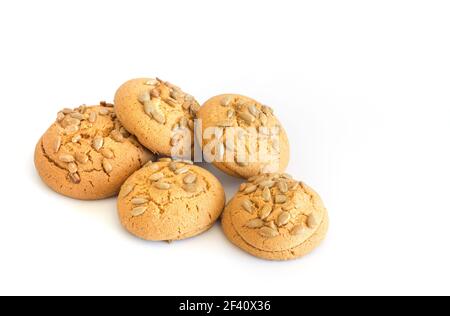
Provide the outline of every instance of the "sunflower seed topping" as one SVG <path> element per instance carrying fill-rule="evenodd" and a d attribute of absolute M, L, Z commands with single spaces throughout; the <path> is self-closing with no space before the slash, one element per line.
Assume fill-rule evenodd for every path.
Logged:
<path fill-rule="evenodd" d="M 242 206 L 247 212 L 252 213 L 253 211 L 253 203 L 249 200 L 247 199 L 242 202 Z"/>
<path fill-rule="evenodd" d="M 69 154 L 64 154 L 59 157 L 60 162 L 61 161 L 67 163 L 74 162 L 74 160 L 75 160 L 73 156 Z"/>
<path fill-rule="evenodd" d="M 260 219 L 252 219 L 254 220 L 250 220 L 246 225 L 247 228 L 253 229 L 260 228 L 264 226 L 264 222 Z"/>
<path fill-rule="evenodd" d="M 270 227 L 262 227 L 261 229 L 260 227 L 259 233 L 262 237 L 269 238 L 273 238 L 279 235 L 279 232 L 276 230 Z"/>
<path fill-rule="evenodd" d="M 81 179 L 78 173 L 69 173 L 69 177 L 71 181 L 75 184 L 79 184 L 81 181 Z"/>
<path fill-rule="evenodd" d="M 290 232 L 291 235 L 293 236 L 297 236 L 301 234 L 303 232 L 304 228 L 302 225 L 298 225 L 294 226 Z"/>
<path fill-rule="evenodd" d="M 132 204 L 135 205 L 140 205 L 148 203 L 149 201 L 148 199 L 140 197 L 136 197 L 138 198 L 133 198 L 131 201 Z"/>
<path fill-rule="evenodd" d="M 142 215 L 147 211 L 147 207 L 146 207 L 140 206 L 142 207 L 136 207 L 132 209 L 131 214 L 134 218 L 135 217 Z"/>
<path fill-rule="evenodd" d="M 57 136 L 55 140 L 53 145 L 53 149 L 54 153 L 58 153 L 58 152 L 60 149 L 62 144 L 62 140 L 61 136 Z"/>
<path fill-rule="evenodd" d="M 268 204 L 265 204 L 260 211 L 260 215 L 259 213 L 260 218 L 264 220 L 268 218 L 271 214 L 273 210 L 272 206 Z"/>
<path fill-rule="evenodd" d="M 187 184 L 191 184 L 196 182 L 197 180 L 197 176 L 195 174 L 191 173 L 187 175 L 186 175 L 183 180 L 184 183 Z"/>
<path fill-rule="evenodd" d="M 82 164 L 86 164 L 89 160 L 89 158 L 86 154 L 82 153 L 75 153 L 75 159 L 78 163 Z"/>
<path fill-rule="evenodd" d="M 94 137 L 93 142 L 93 148 L 97 151 L 98 151 L 103 147 L 104 141 L 103 137 L 99 136 L 95 136 L 97 137 Z"/>
<path fill-rule="evenodd" d="M 279 227 L 284 226 L 288 224 L 291 218 L 291 214 L 288 212 L 283 212 L 278 216 L 277 220 L 277 224 Z"/>
<path fill-rule="evenodd" d="M 171 184 L 163 182 L 156 182 L 155 185 L 156 188 L 162 190 L 169 190 L 171 188 Z"/>

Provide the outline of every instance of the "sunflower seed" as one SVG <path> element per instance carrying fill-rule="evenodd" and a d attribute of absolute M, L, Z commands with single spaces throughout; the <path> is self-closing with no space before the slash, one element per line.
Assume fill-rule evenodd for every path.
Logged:
<path fill-rule="evenodd" d="M 121 195 L 124 197 L 128 196 L 134 189 L 135 185 L 129 184 L 127 184 L 123 186 L 121 190 Z"/>
<path fill-rule="evenodd" d="M 114 158 L 114 154 L 111 149 L 106 148 L 102 148 L 101 147 L 100 152 L 103 156 L 103 157 L 108 159 L 112 159 Z"/>
<path fill-rule="evenodd" d="M 81 181 L 81 179 L 78 173 L 69 173 L 69 177 L 71 181 L 75 184 L 79 184 Z"/>
<path fill-rule="evenodd" d="M 69 115 L 73 118 L 81 121 L 85 119 L 84 115 L 78 112 L 74 112 Z"/>
<path fill-rule="evenodd" d="M 298 188 L 299 184 L 298 182 L 291 182 L 289 185 L 289 189 L 294 191 L 295 190 Z"/>
<path fill-rule="evenodd" d="M 261 109 L 264 114 L 268 115 L 273 114 L 273 109 L 267 106 L 263 106 Z"/>
<path fill-rule="evenodd" d="M 156 188 L 162 190 L 169 190 L 171 188 L 171 184 L 163 182 L 156 182 L 155 185 Z"/>
<path fill-rule="evenodd" d="M 151 180 L 152 182 L 162 180 L 160 179 L 164 178 L 164 174 L 160 172 L 158 173 L 152 174 L 149 178 L 150 182 Z"/>
<path fill-rule="evenodd" d="M 252 213 L 253 211 L 253 203 L 249 200 L 247 199 L 242 202 L 242 206 L 247 212 Z"/>
<path fill-rule="evenodd" d="M 266 115 L 263 113 L 261 113 L 259 117 L 261 122 L 264 125 L 262 126 L 266 126 L 268 123 L 268 119 L 267 115 Z"/>
<path fill-rule="evenodd" d="M 171 98 L 166 98 L 164 101 L 169 105 L 172 107 L 177 107 L 179 105 L 177 101 Z"/>
<path fill-rule="evenodd" d="M 260 218 L 263 220 L 267 219 L 271 214 L 273 210 L 272 206 L 268 204 L 265 204 L 262 208 L 259 213 Z"/>
<path fill-rule="evenodd" d="M 78 163 L 82 164 L 86 164 L 89 160 L 89 158 L 86 154 L 82 153 L 75 153 L 75 159 Z"/>
<path fill-rule="evenodd" d="M 293 236 L 297 236 L 301 234 L 303 232 L 304 228 L 302 225 L 298 225 L 294 226 L 290 232 L 291 235 Z"/>
<path fill-rule="evenodd" d="M 288 192 L 289 190 L 289 188 L 287 182 L 283 181 L 279 181 L 277 185 L 279 190 L 280 190 L 280 192 L 284 194 Z"/>
<path fill-rule="evenodd" d="M 272 188 L 275 184 L 275 182 L 271 180 L 267 180 L 260 182 L 259 185 L 261 188 Z"/>
<path fill-rule="evenodd" d="M 193 115 L 196 115 L 197 113 L 200 109 L 200 105 L 197 103 L 192 103 L 190 107 L 190 110 Z"/>
<path fill-rule="evenodd" d="M 69 108 L 66 108 L 61 111 L 63 114 L 70 114 L 74 111 L 73 110 Z"/>
<path fill-rule="evenodd" d="M 159 98 L 161 94 L 159 90 L 159 89 L 154 88 L 150 93 L 152 98 Z"/>
<path fill-rule="evenodd" d="M 262 196 L 265 202 L 268 202 L 272 200 L 272 197 L 270 189 L 267 186 L 263 191 Z"/>
<path fill-rule="evenodd" d="M 110 133 L 110 137 L 117 142 L 122 142 L 124 141 L 124 137 L 123 136 L 119 131 L 115 130 L 114 130 Z"/>
<path fill-rule="evenodd" d="M 235 162 L 241 167 L 245 167 L 249 166 L 249 163 L 245 161 L 241 161 L 239 160 Z"/>
<path fill-rule="evenodd" d="M 255 121 L 255 117 L 249 113 L 245 112 L 239 112 L 238 116 L 247 123 L 250 124 L 254 122 Z"/>
<path fill-rule="evenodd" d="M 226 107 L 230 106 L 233 100 L 234 99 L 230 96 L 227 96 L 223 98 L 221 102 L 221 105 L 225 107 Z"/>
<path fill-rule="evenodd" d="M 294 203 L 287 203 L 283 205 L 282 208 L 285 211 L 289 211 L 295 208 L 295 207 Z"/>
<path fill-rule="evenodd" d="M 239 192 L 245 191 L 244 190 L 246 189 L 247 185 L 247 183 L 243 183 L 240 185 Z"/>
<path fill-rule="evenodd" d="M 235 113 L 236 112 L 232 109 L 229 109 L 227 112 L 227 118 L 230 119 L 234 117 Z"/>
<path fill-rule="evenodd" d="M 255 117 L 258 117 L 260 113 L 260 112 L 256 107 L 255 105 L 250 105 L 248 108 L 248 109 L 250 113 L 251 114 Z"/>
<path fill-rule="evenodd" d="M 65 114 L 62 112 L 58 112 L 57 117 L 57 122 L 60 122 L 64 120 L 65 118 Z"/>
<path fill-rule="evenodd" d="M 146 84 L 144 85 L 153 86 L 154 86 L 158 84 L 159 83 L 158 80 L 154 79 L 150 79 L 144 83 Z"/>
<path fill-rule="evenodd" d="M 95 112 L 91 112 L 89 115 L 89 119 L 88 119 L 90 123 L 95 123 L 97 119 L 97 113 Z"/>
<path fill-rule="evenodd" d="M 183 180 L 184 183 L 187 184 L 191 184 L 196 182 L 197 180 L 197 176 L 195 174 L 191 173 L 187 175 L 186 175 Z"/>
<path fill-rule="evenodd" d="M 64 154 L 59 157 L 60 162 L 61 161 L 67 163 L 73 162 L 75 160 L 73 156 L 69 154 Z"/>
<path fill-rule="evenodd" d="M 111 164 L 107 159 L 103 159 L 102 164 L 104 171 L 108 174 L 110 174 L 112 172 L 113 168 Z"/>
<path fill-rule="evenodd" d="M 132 204 L 135 205 L 140 205 L 145 204 L 149 202 L 149 200 L 145 198 L 137 197 L 139 198 L 133 198 L 131 201 Z"/>
<path fill-rule="evenodd" d="M 136 207 L 132 209 L 131 214 L 134 218 L 135 217 L 139 216 L 143 214 L 147 211 L 147 207 L 142 207 L 142 206 L 140 207 Z"/>
<path fill-rule="evenodd" d="M 166 120 L 165 115 L 160 112 L 159 111 L 154 113 L 153 114 L 153 119 L 157 122 L 161 124 L 165 124 Z"/>
<path fill-rule="evenodd" d="M 76 135 L 72 137 L 71 142 L 73 143 L 77 143 L 82 139 L 81 135 Z"/>
<path fill-rule="evenodd" d="M 279 227 L 284 226 L 288 224 L 291 218 L 291 214 L 288 212 L 283 212 L 278 216 L 277 220 L 277 224 Z"/>
<path fill-rule="evenodd" d="M 264 222 L 260 219 L 257 218 L 257 219 L 250 220 L 246 225 L 247 228 L 253 229 L 260 228 L 264 226 Z"/>
<path fill-rule="evenodd" d="M 276 195 L 275 198 L 275 203 L 278 204 L 283 204 L 287 202 L 287 196 L 283 195 Z"/>
<path fill-rule="evenodd" d="M 313 228 L 317 225 L 317 221 L 315 216 L 316 215 L 312 214 L 308 216 L 307 224 L 309 228 Z"/>
<path fill-rule="evenodd" d="M 183 189 L 187 192 L 191 193 L 195 193 L 197 190 L 197 184 L 195 183 L 190 183 L 192 184 L 187 184 L 183 185 Z"/>
<path fill-rule="evenodd" d="M 107 108 L 102 108 L 99 110 L 99 114 L 105 116 L 110 114 L 110 110 Z"/>
<path fill-rule="evenodd" d="M 244 194 L 249 194 L 253 193 L 257 190 L 257 186 L 255 185 L 251 185 L 249 186 L 244 190 Z"/>
<path fill-rule="evenodd" d="M 146 102 L 150 101 L 151 100 L 150 95 L 148 91 L 144 92 L 142 92 L 138 97 L 138 101 L 143 104 Z"/>
<path fill-rule="evenodd" d="M 98 151 L 103 147 L 104 141 L 103 137 L 99 136 L 97 136 L 93 139 L 93 143 L 92 147 L 97 151 Z"/>
<path fill-rule="evenodd" d="M 72 162 L 68 164 L 68 169 L 71 174 L 73 174 L 77 172 L 78 170 L 78 165 L 77 167 L 76 163 Z"/>
<path fill-rule="evenodd" d="M 173 172 L 175 172 L 178 168 L 178 162 L 174 161 L 169 164 L 169 169 Z"/>
<path fill-rule="evenodd" d="M 65 128 L 65 132 L 68 134 L 72 134 L 75 133 L 79 131 L 79 126 L 75 125 L 70 125 Z"/>
<path fill-rule="evenodd" d="M 53 146 L 53 149 L 54 153 L 58 153 L 58 152 L 60 149 L 62 144 L 62 140 L 61 136 L 57 136 L 55 139 Z"/>
<path fill-rule="evenodd" d="M 268 238 L 272 238 L 277 236 L 279 235 L 278 231 L 270 227 L 262 227 L 261 229 L 260 227 L 259 234 L 263 237 Z"/>
<path fill-rule="evenodd" d="M 175 171 L 175 174 L 180 175 L 180 174 L 184 174 L 188 172 L 189 172 L 190 169 L 187 167 L 183 167 L 178 169 Z"/>
<path fill-rule="evenodd" d="M 274 221 L 271 221 L 267 223 L 266 226 L 271 228 L 277 231 L 278 229 L 278 228 Z"/>

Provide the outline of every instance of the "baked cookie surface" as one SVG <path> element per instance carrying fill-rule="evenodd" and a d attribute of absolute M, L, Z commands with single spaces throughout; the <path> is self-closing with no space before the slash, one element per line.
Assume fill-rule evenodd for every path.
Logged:
<path fill-rule="evenodd" d="M 208 171 L 189 162 L 173 161 L 169 157 L 154 163 L 150 163 L 132 175 L 123 185 L 118 198 L 118 210 L 121 223 L 130 233 L 144 240 L 161 241 L 170 241 L 184 239 L 195 236 L 207 230 L 214 225 L 222 212 L 225 204 L 225 194 L 221 183 Z"/>
<path fill-rule="evenodd" d="M 227 94 L 214 97 L 207 101 L 200 109 L 197 116 L 202 123 L 202 129 L 203 135 L 196 135 L 203 147 L 205 157 L 212 156 L 210 160 L 218 168 L 229 175 L 246 179 L 262 173 L 268 173 L 283 172 L 289 163 L 290 153 L 289 143 L 287 135 L 271 108 L 260 103 L 248 97 L 234 94 Z M 210 138 L 211 130 L 216 127 L 220 133 Z"/>
<path fill-rule="evenodd" d="M 135 171 L 154 157 L 151 153 L 138 143 L 136 139 L 125 130 L 116 117 L 112 105 L 103 102 L 98 106 L 82 106 L 74 110 L 70 109 L 65 109 L 58 113 L 56 122 L 52 124 L 39 141 L 35 149 L 35 166 L 42 180 L 53 190 L 68 197 L 84 200 L 93 200 L 105 198 L 116 195 L 124 181 Z"/>
<path fill-rule="evenodd" d="M 186 146 L 192 150 L 194 142 L 194 120 L 199 107 L 198 102 L 190 95 L 185 93 L 178 87 L 168 82 L 157 79 L 144 78 L 131 80 L 122 85 L 116 93 L 115 100 L 115 106 L 118 117 L 127 130 L 134 134 L 143 145 L 153 152 L 164 156 L 173 157 L 193 157 L 181 149 Z M 180 150 L 173 151 L 173 147 L 180 148 Z"/>
<path fill-rule="evenodd" d="M 244 183 L 237 194 L 225 208 L 222 219 L 222 227 L 228 239 L 234 244 L 243 250 L 257 257 L 270 260 L 288 260 L 301 257 L 311 252 L 324 239 L 328 229 L 328 214 L 319 196 L 310 188 L 306 184 L 292 180 L 290 176 L 283 174 L 270 174 L 251 179 L 250 183 Z"/>

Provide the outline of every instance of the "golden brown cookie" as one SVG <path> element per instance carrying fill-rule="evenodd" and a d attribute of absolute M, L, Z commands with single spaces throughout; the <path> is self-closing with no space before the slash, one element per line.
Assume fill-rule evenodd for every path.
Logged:
<path fill-rule="evenodd" d="M 43 181 L 51 188 L 57 192 L 70 197 L 83 200 L 92 200 L 106 198 L 116 195 L 124 181 L 135 171 L 155 157 L 138 143 L 136 139 L 125 130 L 116 117 L 113 106 L 103 102 L 98 106 L 87 107 L 82 106 L 74 110 L 70 109 L 65 109 L 58 113 L 56 122 L 49 128 L 39 141 L 35 150 L 35 165 Z"/>
<path fill-rule="evenodd" d="M 221 183 L 210 173 L 206 170 L 194 165 L 190 162 L 172 161 L 169 157 L 154 163 L 150 163 L 132 175 L 123 185 L 119 195 L 118 204 L 119 217 L 122 224 L 130 233 L 144 240 L 161 241 L 170 241 L 184 239 L 195 236 L 209 229 L 216 222 L 223 210 L 225 203 L 225 194 Z"/>
<path fill-rule="evenodd" d="M 311 252 L 325 237 L 328 227 L 328 214 L 319 196 L 310 188 L 306 184 L 295 181 L 287 174 L 271 174 L 252 178 L 250 182 L 242 185 L 239 192 L 226 207 L 222 219 L 222 225 L 227 238 L 234 244 L 245 251 L 257 257 L 270 260 L 287 260 L 301 257 Z"/>
<path fill-rule="evenodd" d="M 213 97 L 202 106 L 197 115 L 202 124 L 203 135 L 197 134 L 199 142 L 203 144 L 203 150 L 206 160 L 213 163 L 219 169 L 230 175 L 247 179 L 258 174 L 265 173 L 283 172 L 289 163 L 290 151 L 288 138 L 285 131 L 276 117 L 272 109 L 248 97 L 232 94 Z M 217 132 L 212 133 L 214 128 Z"/>
<path fill-rule="evenodd" d="M 194 142 L 193 134 L 194 126 L 194 121 L 199 105 L 193 97 L 185 93 L 178 87 L 158 79 L 154 79 L 145 78 L 131 80 L 122 85 L 118 90 L 115 97 L 115 102 L 117 114 L 123 125 L 146 147 L 152 151 L 161 155 L 173 157 L 193 157 L 186 151 L 192 150 Z M 184 151 L 182 150 L 184 146 L 188 148 Z"/>

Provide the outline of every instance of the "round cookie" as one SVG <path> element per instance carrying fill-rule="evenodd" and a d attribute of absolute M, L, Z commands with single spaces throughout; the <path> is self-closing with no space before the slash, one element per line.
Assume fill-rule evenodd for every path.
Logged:
<path fill-rule="evenodd" d="M 197 134 L 200 143 L 202 143 L 205 157 L 221 170 L 230 175 L 247 179 L 258 174 L 267 173 L 283 172 L 289 163 L 290 151 L 287 134 L 274 114 L 272 109 L 248 97 L 232 94 L 214 96 L 202 106 L 197 115 L 198 119 L 202 122 L 202 135 Z M 211 138 L 210 134 L 214 128 L 218 133 Z"/>
<path fill-rule="evenodd" d="M 234 244 L 243 250 L 257 257 L 270 260 L 287 260 L 299 258 L 311 252 L 324 239 L 328 229 L 328 214 L 319 196 L 313 190 L 303 183 L 294 181 L 291 177 L 285 174 L 272 174 L 251 178 L 252 182 L 242 184 L 239 192 L 225 208 L 222 219 L 222 227 L 228 239 Z"/>
<path fill-rule="evenodd" d="M 53 190 L 68 197 L 84 200 L 95 200 L 110 197 L 117 194 L 121 186 L 128 177 L 151 159 L 154 159 L 153 155 L 137 142 L 137 140 L 126 131 L 116 117 L 113 106 L 104 102 L 97 106 L 82 106 L 74 110 L 70 109 L 65 109 L 58 113 L 56 122 L 52 124 L 39 141 L 35 149 L 35 166 L 42 180 Z"/>
<path fill-rule="evenodd" d="M 131 80 L 122 85 L 116 93 L 115 100 L 115 107 L 120 120 L 127 130 L 134 134 L 143 145 L 155 153 L 165 156 L 174 157 L 192 157 L 194 141 L 194 121 L 197 112 L 200 106 L 193 97 L 185 93 L 178 87 L 158 79 L 154 79 L 145 78 Z M 187 152 L 189 149 L 191 153 Z"/>
<path fill-rule="evenodd" d="M 123 185 L 118 198 L 118 210 L 121 223 L 130 233 L 144 240 L 161 241 L 170 241 L 184 239 L 198 235 L 212 227 L 222 213 L 225 203 L 225 194 L 221 183 L 210 173 L 206 170 L 186 161 L 173 161 L 167 157 L 155 163 L 150 163 L 140 170 L 134 173 Z"/>

